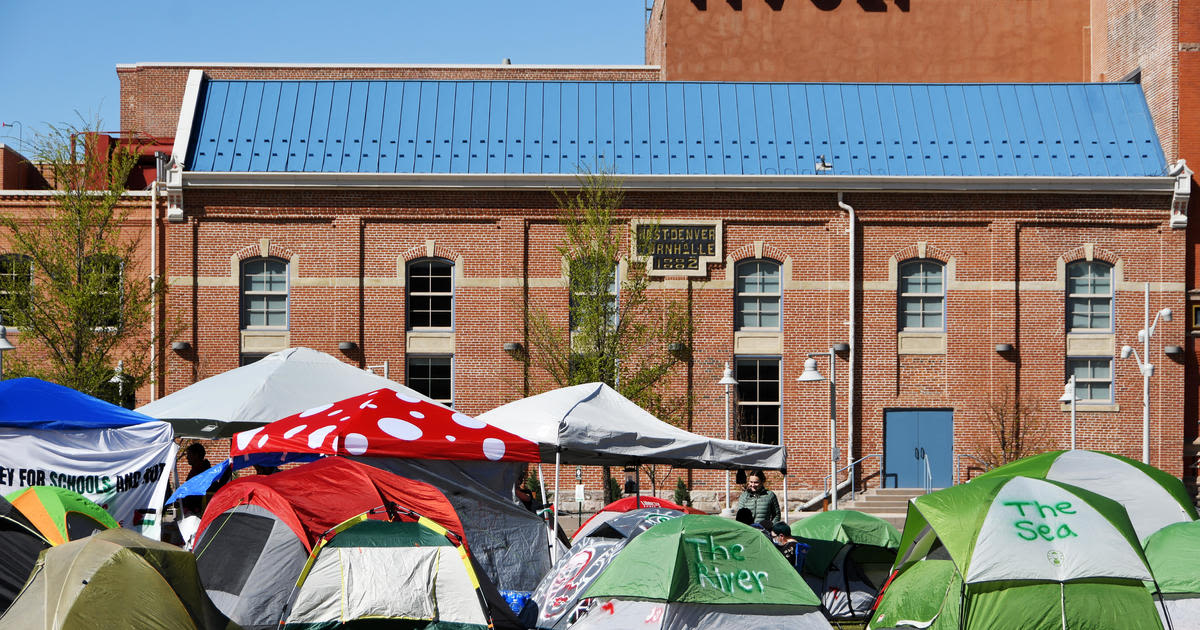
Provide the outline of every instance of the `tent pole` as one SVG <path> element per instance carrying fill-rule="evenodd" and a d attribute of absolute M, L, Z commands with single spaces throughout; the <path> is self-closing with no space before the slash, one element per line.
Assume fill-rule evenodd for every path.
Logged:
<path fill-rule="evenodd" d="M 783 470 L 783 505 L 781 511 L 781 521 L 788 524 L 788 500 L 789 496 L 788 489 L 788 478 L 786 469 Z"/>
<path fill-rule="evenodd" d="M 641 509 L 640 500 L 640 465 L 635 464 L 635 509 Z"/>
<path fill-rule="evenodd" d="M 542 505 L 539 509 L 544 508 L 547 498 L 544 479 L 540 462 L 537 467 L 538 477 L 540 489 L 541 491 Z M 554 559 L 554 545 L 555 533 L 549 530 L 549 523 L 547 523 L 549 534 L 548 538 L 549 550 L 552 560 Z"/>
<path fill-rule="evenodd" d="M 558 503 L 559 495 L 559 483 L 561 456 L 560 451 L 556 449 L 555 458 L 554 495 L 553 512 L 553 524 L 551 534 L 552 563 L 556 563 L 558 558 L 557 549 L 557 536 L 559 524 L 559 507 Z"/>

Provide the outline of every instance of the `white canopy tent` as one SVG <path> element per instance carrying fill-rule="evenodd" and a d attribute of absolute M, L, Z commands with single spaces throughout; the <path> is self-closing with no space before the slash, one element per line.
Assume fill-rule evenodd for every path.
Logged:
<path fill-rule="evenodd" d="M 555 503 L 558 497 L 559 467 L 563 465 L 620 465 L 665 464 L 682 468 L 717 469 L 762 469 L 786 471 L 786 447 L 712 438 L 695 434 L 663 422 L 604 383 L 590 383 L 561 388 L 512 402 L 477 416 L 481 420 L 538 443 L 541 447 L 542 461 L 555 463 Z M 784 474 L 784 501 L 786 506 L 788 488 Z M 555 505 L 555 529 L 559 511 Z"/>
<path fill-rule="evenodd" d="M 238 432 L 260 426 L 323 404 L 384 388 L 395 390 L 420 398 L 426 397 L 400 384 L 345 363 L 332 356 L 309 348 L 298 347 L 275 352 L 254 363 L 213 376 L 138 408 L 137 412 L 172 423 L 176 436 L 210 439 L 229 437 Z"/>

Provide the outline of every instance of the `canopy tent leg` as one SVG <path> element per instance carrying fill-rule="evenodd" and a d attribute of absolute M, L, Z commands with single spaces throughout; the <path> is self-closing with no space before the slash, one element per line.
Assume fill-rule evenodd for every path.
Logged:
<path fill-rule="evenodd" d="M 785 468 L 782 481 L 783 485 L 783 505 L 781 511 L 781 521 L 788 524 L 788 501 L 789 497 L 788 486 L 788 476 Z"/>
<path fill-rule="evenodd" d="M 558 502 L 559 496 L 559 485 L 561 457 L 560 452 L 556 450 L 555 457 L 554 497 L 553 510 L 553 525 L 551 533 L 552 564 L 557 562 L 558 558 L 556 542 L 559 524 L 559 507 Z"/>
<path fill-rule="evenodd" d="M 547 498 L 545 484 L 540 462 L 537 467 L 538 479 L 540 488 L 543 507 L 543 509 Z M 554 559 L 555 550 L 555 532 L 549 528 L 551 524 L 547 523 L 548 533 L 548 540 L 549 550 L 552 560 Z"/>
<path fill-rule="evenodd" d="M 641 509 L 640 500 L 640 465 L 635 464 L 635 481 L 635 509 Z"/>

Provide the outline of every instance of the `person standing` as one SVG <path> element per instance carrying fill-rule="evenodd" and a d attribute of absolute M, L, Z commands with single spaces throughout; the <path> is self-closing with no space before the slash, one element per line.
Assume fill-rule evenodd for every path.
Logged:
<path fill-rule="evenodd" d="M 773 492 L 765 488 L 765 474 L 761 469 L 753 472 L 746 477 L 746 489 L 738 498 L 737 509 L 747 508 L 753 513 L 753 522 L 761 526 L 765 531 L 770 532 L 776 522 L 780 519 L 781 513 L 778 499 Z"/>

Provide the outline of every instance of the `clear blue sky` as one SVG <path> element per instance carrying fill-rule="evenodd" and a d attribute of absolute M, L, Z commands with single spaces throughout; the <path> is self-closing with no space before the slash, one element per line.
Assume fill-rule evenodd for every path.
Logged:
<path fill-rule="evenodd" d="M 514 63 L 634 65 L 644 63 L 644 0 L 417 0 L 318 2 L 310 0 L 270 1 L 263 0 L 143 3 L 122 1 L 72 0 L 42 3 L 25 0 L 0 0 L 0 122 L 20 121 L 25 140 L 49 123 L 78 123 L 77 111 L 90 120 L 98 116 L 106 129 L 117 129 L 119 121 L 117 63 L 147 62 L 422 63 L 493 64 L 508 56 Z M 18 146 L 18 127 L 0 127 L 0 143 Z"/>

